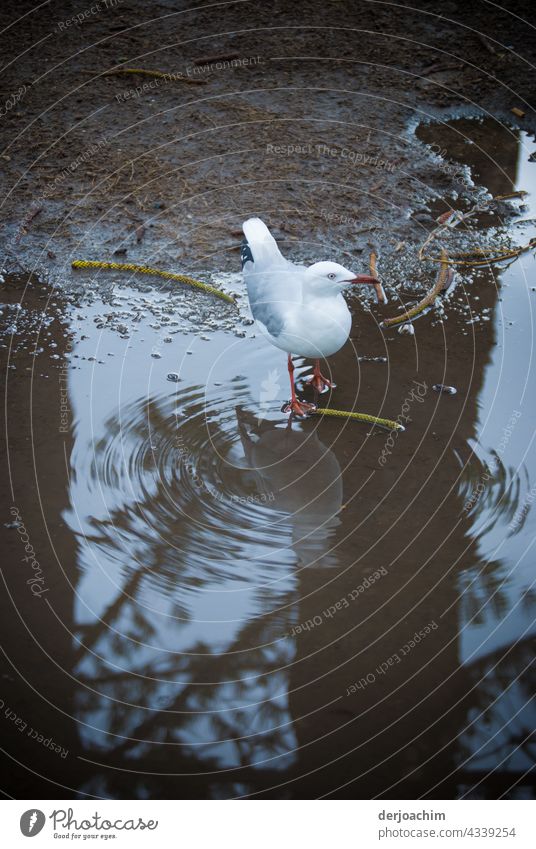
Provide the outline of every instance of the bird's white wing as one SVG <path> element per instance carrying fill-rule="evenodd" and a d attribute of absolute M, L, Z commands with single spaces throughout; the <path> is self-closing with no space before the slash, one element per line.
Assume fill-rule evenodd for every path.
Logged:
<path fill-rule="evenodd" d="M 284 327 L 285 314 L 289 307 L 301 302 L 302 292 L 300 271 L 301 267 L 293 264 L 284 258 L 279 249 L 275 240 L 262 220 L 258 218 L 252 218 L 243 223 L 245 238 L 242 244 L 241 256 L 243 273 L 253 316 L 260 323 L 264 326 L 270 335 L 277 337 Z"/>

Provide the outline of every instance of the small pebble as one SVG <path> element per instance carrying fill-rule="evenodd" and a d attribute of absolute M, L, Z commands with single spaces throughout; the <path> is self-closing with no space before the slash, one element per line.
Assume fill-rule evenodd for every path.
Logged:
<path fill-rule="evenodd" d="M 445 394 L 455 395 L 457 393 L 457 389 L 455 387 L 442 384 L 436 384 L 432 386 L 433 390 L 440 393 Z"/>

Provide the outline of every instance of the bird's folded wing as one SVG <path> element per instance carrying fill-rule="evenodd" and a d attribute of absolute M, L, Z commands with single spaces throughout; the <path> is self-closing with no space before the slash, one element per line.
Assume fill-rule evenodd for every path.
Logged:
<path fill-rule="evenodd" d="M 248 270 L 249 263 L 244 269 L 244 277 L 248 290 L 248 294 L 252 312 L 255 319 L 262 324 L 272 336 L 277 336 L 282 330 L 289 312 L 301 302 L 301 285 L 297 281 L 295 272 L 282 269 L 269 272 L 257 272 Z"/>
<path fill-rule="evenodd" d="M 287 311 L 301 302 L 301 280 L 298 267 L 284 258 L 279 249 L 275 240 L 264 223 L 259 218 L 252 218 L 245 222 L 243 227 L 246 238 L 242 246 L 242 260 L 244 279 L 247 285 L 249 300 L 254 318 L 263 325 L 272 336 L 277 336 L 283 328 Z"/>

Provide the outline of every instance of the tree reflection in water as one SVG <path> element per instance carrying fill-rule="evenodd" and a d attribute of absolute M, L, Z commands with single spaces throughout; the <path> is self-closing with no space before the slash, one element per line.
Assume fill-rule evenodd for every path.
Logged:
<path fill-rule="evenodd" d="M 460 771 L 465 772 L 466 782 L 461 784 L 460 791 L 472 797 L 486 797 L 486 787 L 502 786 L 509 791 L 510 796 L 526 796 L 529 789 L 526 785 L 536 768 L 536 738 L 534 730 L 534 701 L 536 694 L 536 642 L 534 637 L 529 637 L 485 656 L 468 667 L 472 686 L 475 688 L 476 702 L 469 712 L 467 727 L 459 739 L 461 754 Z"/>
<path fill-rule="evenodd" d="M 287 636 L 295 621 L 296 569 L 337 564 L 332 545 L 342 499 L 341 470 L 333 452 L 320 443 L 315 430 L 290 429 L 257 420 L 240 406 L 230 412 L 207 412 L 198 393 L 193 392 L 178 412 L 169 396 L 131 405 L 118 420 L 108 419 L 103 437 L 96 443 L 87 481 L 78 473 L 77 505 L 84 502 L 83 487 L 102 494 L 102 515 L 91 514 L 81 526 L 80 557 L 83 570 L 78 590 L 76 676 L 81 684 L 75 700 L 87 757 L 122 768 L 171 772 L 205 772 L 256 767 L 274 774 L 292 767 L 296 742 L 288 707 L 288 667 L 294 657 L 294 644 Z"/>

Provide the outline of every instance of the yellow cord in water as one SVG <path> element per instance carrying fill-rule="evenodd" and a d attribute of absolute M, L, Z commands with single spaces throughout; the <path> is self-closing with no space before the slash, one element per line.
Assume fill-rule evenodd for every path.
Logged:
<path fill-rule="evenodd" d="M 318 408 L 311 412 L 314 415 L 320 415 L 331 416 L 341 418 L 348 418 L 373 424 L 384 427 L 390 430 L 395 430 L 404 431 L 405 429 L 403 425 L 393 420 L 385 419 L 366 414 L 354 412 L 337 410 L 329 408 Z"/>
<path fill-rule="evenodd" d="M 107 270 L 121 270 L 144 274 L 159 276 L 165 279 L 174 280 L 202 290 L 236 306 L 236 302 L 233 297 L 212 286 L 185 275 L 168 272 L 157 269 L 135 264 L 79 260 L 75 260 L 71 263 L 73 268 L 95 268 Z"/>

